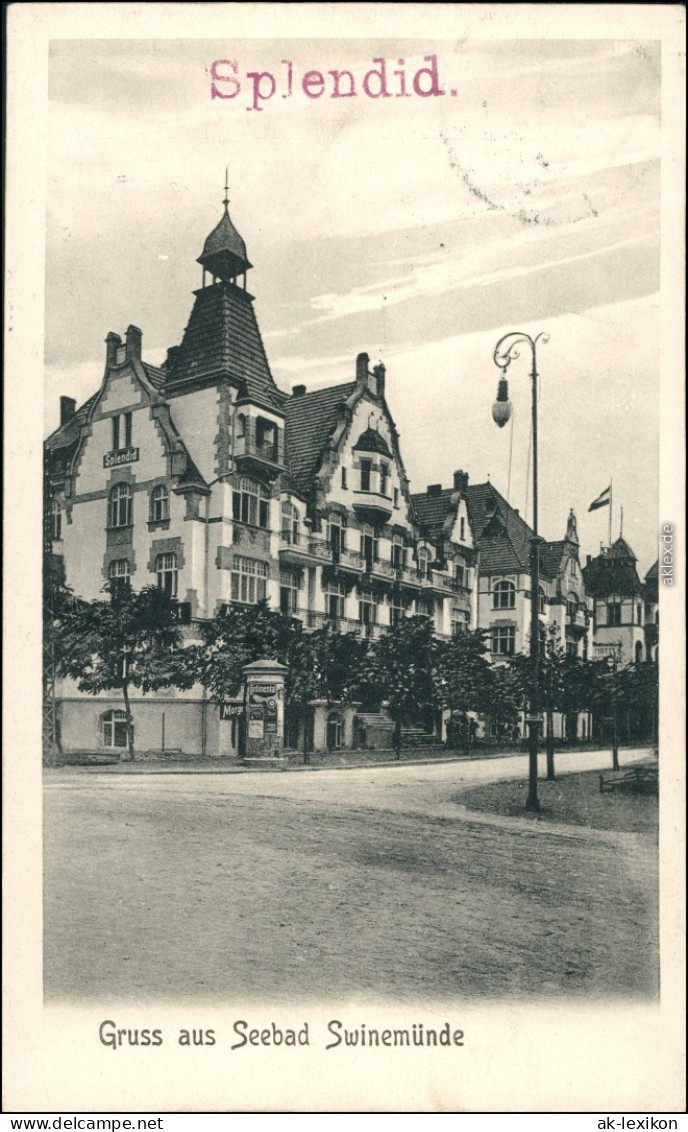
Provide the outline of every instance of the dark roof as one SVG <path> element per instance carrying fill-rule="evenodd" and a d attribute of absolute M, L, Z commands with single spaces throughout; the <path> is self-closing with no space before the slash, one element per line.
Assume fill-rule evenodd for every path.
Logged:
<path fill-rule="evenodd" d="M 645 582 L 658 581 L 658 576 L 659 572 L 658 567 L 658 560 L 656 560 L 654 564 L 650 568 L 647 573 L 645 577 Z"/>
<path fill-rule="evenodd" d="M 622 558 L 629 559 L 636 563 L 636 556 L 626 541 L 621 536 L 612 544 L 607 557 L 612 558 Z"/>
<path fill-rule="evenodd" d="M 229 217 L 226 205 L 222 219 L 206 239 L 202 252 L 197 261 L 216 275 L 226 278 L 230 278 L 245 271 L 252 266 L 248 260 L 246 246 Z"/>
<path fill-rule="evenodd" d="M 420 525 L 430 537 L 440 537 L 450 508 L 452 496 L 455 494 L 453 489 L 444 489 L 437 493 L 431 494 L 426 493 L 412 494 L 411 499 L 414 511 Z"/>
<path fill-rule="evenodd" d="M 484 574 L 503 573 L 518 573 L 530 570 L 530 541 L 533 531 L 490 482 L 467 486 L 466 496 L 469 517 L 480 556 L 480 572 Z M 544 577 L 552 576 L 543 567 L 542 572 Z"/>
<path fill-rule="evenodd" d="M 385 455 L 390 458 L 392 454 L 387 443 L 380 433 L 372 428 L 367 428 L 361 435 L 353 447 L 357 450 L 378 453 Z"/>
<path fill-rule="evenodd" d="M 583 569 L 583 577 L 586 591 L 594 597 L 603 599 L 613 596 L 625 597 L 640 595 L 643 590 L 635 565 L 635 558 L 622 554 L 613 554 L 612 549 L 606 554 L 602 554 L 592 559 Z"/>
<path fill-rule="evenodd" d="M 572 544 L 563 539 L 550 542 L 546 542 L 540 545 L 540 568 L 543 575 L 550 578 L 554 578 L 560 570 L 563 559 L 566 553 L 567 547 Z"/>
<path fill-rule="evenodd" d="M 245 396 L 252 401 L 278 412 L 282 411 L 284 397 L 274 383 L 255 315 L 252 296 L 232 283 L 222 282 L 199 289 L 181 344 L 171 358 L 166 380 L 170 386 L 177 382 L 224 375 L 240 383 L 240 396 Z"/>
<path fill-rule="evenodd" d="M 78 439 L 82 425 L 86 420 L 91 409 L 99 394 L 95 393 L 85 402 L 79 408 L 71 418 L 46 438 L 45 445 L 47 449 L 53 451 L 61 448 L 65 448 L 75 444 Z"/>
<path fill-rule="evenodd" d="M 301 492 L 307 493 L 311 486 L 312 477 L 316 472 L 324 445 L 336 425 L 340 407 L 357 387 L 355 381 L 318 390 L 288 398 L 284 406 L 286 421 L 286 446 L 288 469 L 296 485 Z"/>

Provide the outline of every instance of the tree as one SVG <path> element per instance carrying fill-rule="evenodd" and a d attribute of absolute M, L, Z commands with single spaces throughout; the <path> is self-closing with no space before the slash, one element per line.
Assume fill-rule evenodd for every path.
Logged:
<path fill-rule="evenodd" d="M 136 593 L 129 585 L 118 582 L 107 585 L 109 600 L 86 601 L 74 599 L 62 618 L 57 631 L 57 663 L 59 672 L 76 680 L 80 691 L 91 694 L 118 689 L 122 693 L 126 722 L 128 757 L 134 761 L 133 722 L 129 695 L 130 688 L 135 687 L 145 693 L 167 687 L 189 688 L 194 682 L 193 666 L 182 644 L 175 602 L 157 587 L 147 587 Z"/>
<path fill-rule="evenodd" d="M 403 721 L 407 718 L 416 719 L 425 708 L 437 706 L 433 673 L 433 639 L 432 626 L 429 618 L 417 615 L 400 619 L 393 628 L 371 643 L 361 666 L 361 677 L 371 688 L 380 700 L 388 701 L 394 724 L 394 742 L 395 758 L 400 759 Z"/>
<path fill-rule="evenodd" d="M 260 659 L 273 659 L 288 665 L 289 650 L 303 631 L 300 621 L 270 609 L 266 600 L 249 606 L 228 605 L 214 619 L 203 626 L 204 644 L 193 649 L 193 665 L 198 679 L 210 692 L 215 702 L 220 703 L 229 695 L 238 693 L 242 683 L 244 666 Z"/>
<path fill-rule="evenodd" d="M 351 702 L 359 688 L 363 661 L 367 651 L 367 644 L 353 633 L 341 634 L 328 625 L 312 633 L 303 633 L 301 623 L 297 622 L 299 629 L 290 642 L 286 657 L 289 668 L 286 685 L 287 706 L 297 709 L 304 717 L 304 762 L 308 761 L 306 714 L 311 701 L 322 698 L 328 702 Z"/>
<path fill-rule="evenodd" d="M 492 665 L 490 715 L 499 728 L 499 724 L 510 724 L 520 712 L 524 710 L 527 700 L 529 684 L 530 660 L 525 654 L 518 654 L 510 658 L 509 663 L 496 663 Z"/>
<path fill-rule="evenodd" d="M 492 670 L 486 655 L 488 648 L 483 630 L 460 632 L 449 640 L 437 638 L 434 643 L 434 659 L 433 674 L 437 703 L 451 713 L 472 711 L 483 712 L 489 709 L 493 684 Z"/>

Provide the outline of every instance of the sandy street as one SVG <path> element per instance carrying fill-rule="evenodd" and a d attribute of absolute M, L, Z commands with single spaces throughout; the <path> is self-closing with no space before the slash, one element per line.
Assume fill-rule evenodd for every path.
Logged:
<path fill-rule="evenodd" d="M 524 775 L 525 761 L 522 757 L 454 763 L 285 774 L 117 774 L 68 769 L 47 774 L 45 797 L 45 984 L 47 999 L 80 1002 L 103 998 L 171 1001 L 204 998 L 226 1005 L 237 999 L 282 1002 L 313 999 L 418 1000 L 649 997 L 658 991 L 657 852 L 653 837 L 469 813 L 452 799 L 469 785 Z M 558 771 L 609 766 L 609 753 L 558 755 Z M 624 765 L 647 756 L 647 751 L 622 752 Z"/>

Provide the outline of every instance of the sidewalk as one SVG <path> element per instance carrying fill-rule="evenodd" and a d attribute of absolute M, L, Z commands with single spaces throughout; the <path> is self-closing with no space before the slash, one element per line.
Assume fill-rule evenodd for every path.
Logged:
<path fill-rule="evenodd" d="M 282 767 L 245 767 L 227 758 L 200 758 L 178 763 L 155 762 L 147 760 L 87 765 L 69 764 L 43 769 L 52 775 L 67 771 L 91 774 L 126 775 L 187 775 L 272 774 L 276 773 L 372 770 L 379 768 L 395 768 L 465 763 L 492 763 L 499 760 L 520 760 L 525 768 L 528 757 L 527 752 L 481 750 L 479 754 L 472 755 L 456 754 L 439 754 L 418 751 L 411 757 L 403 752 L 401 759 L 396 760 L 390 750 L 388 758 L 376 759 L 361 758 L 350 762 L 340 761 L 329 763 L 292 763 Z M 574 761 L 576 765 L 563 768 L 570 770 L 596 769 L 607 755 L 611 766 L 611 748 L 589 749 L 574 748 L 555 750 L 555 760 Z M 621 764 L 640 761 L 645 758 L 654 760 L 656 747 L 623 747 L 619 749 Z M 539 762 L 544 761 L 545 753 L 543 748 L 539 753 Z"/>

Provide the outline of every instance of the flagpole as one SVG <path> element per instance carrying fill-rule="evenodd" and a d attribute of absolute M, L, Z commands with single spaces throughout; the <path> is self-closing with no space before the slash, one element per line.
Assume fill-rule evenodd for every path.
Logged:
<path fill-rule="evenodd" d="M 608 545 L 611 550 L 612 543 L 612 518 L 613 496 L 612 490 L 613 486 L 613 480 L 610 479 L 610 487 L 609 510 L 608 541 Z"/>

